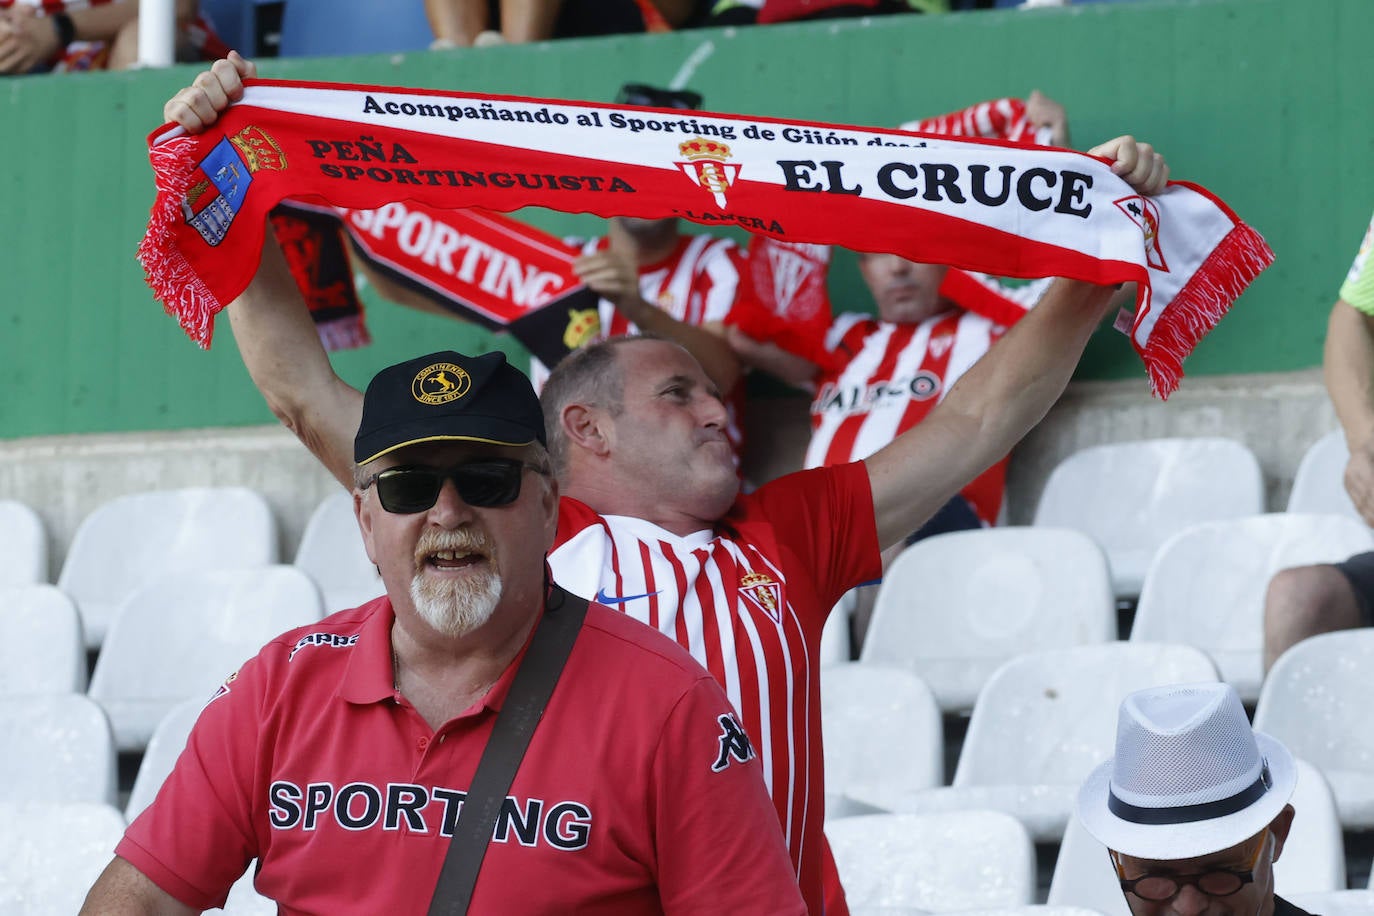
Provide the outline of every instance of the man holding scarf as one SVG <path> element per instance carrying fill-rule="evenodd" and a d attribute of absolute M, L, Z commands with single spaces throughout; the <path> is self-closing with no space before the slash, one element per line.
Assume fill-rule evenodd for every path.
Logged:
<path fill-rule="evenodd" d="M 623 337 L 573 354 L 550 379 L 543 399 L 551 449 L 564 493 L 551 563 L 556 580 L 570 591 L 616 607 L 678 639 L 723 685 L 760 757 L 810 911 L 842 914 L 843 900 L 821 833 L 824 814 L 817 649 L 827 611 L 845 590 L 878 574 L 880 548 L 904 538 L 1022 437 L 1056 401 L 1111 298 L 1112 287 L 1058 279 L 1042 301 L 969 371 L 924 422 L 863 462 L 793 474 L 740 498 L 739 484 L 723 431 L 725 412 L 716 387 L 685 350 L 663 341 Z M 269 239 L 256 275 L 228 310 L 242 358 L 272 409 L 346 486 L 351 484 L 351 435 L 362 409 L 362 395 L 334 373 L 278 252 Z M 190 132 L 205 130 L 243 93 L 243 78 L 256 75 L 252 64 L 235 57 L 220 62 L 168 102 L 164 115 Z M 1150 146 L 1122 136 L 1093 150 L 1139 195 L 1164 189 L 1169 169 Z"/>

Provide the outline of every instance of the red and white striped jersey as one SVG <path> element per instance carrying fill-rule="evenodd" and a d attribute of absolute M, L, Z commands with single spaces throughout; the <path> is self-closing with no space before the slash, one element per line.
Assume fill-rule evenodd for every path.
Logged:
<path fill-rule="evenodd" d="M 975 313 L 953 308 L 917 324 L 898 324 L 855 313 L 840 314 L 827 336 L 827 349 L 843 355 L 839 369 L 823 374 L 817 381 L 817 393 L 811 405 L 812 435 L 803 463 L 808 468 L 863 460 L 893 440 L 896 436 L 919 423 L 942 398 L 950 387 L 1005 332 L 1005 328 Z M 985 524 L 994 524 L 1000 510 L 1005 482 L 1005 457 L 962 491 Z"/>
<path fill-rule="evenodd" d="M 639 267 L 640 293 L 647 302 L 657 306 L 679 321 L 695 326 L 725 322 L 733 309 L 745 260 L 745 253 L 733 240 L 702 235 L 683 235 L 672 253 L 658 262 Z M 616 310 L 610 302 L 602 298 L 599 304 L 602 339 L 636 333 L 638 329 Z M 610 242 L 604 237 L 586 242 L 582 248 L 585 254 L 606 250 Z"/>
<path fill-rule="evenodd" d="M 758 753 L 811 912 L 821 913 L 824 799 L 817 653 L 823 624 L 832 606 L 849 587 L 879 576 L 881 568 L 870 485 L 865 467 L 857 464 L 788 474 L 741 498 L 715 528 L 680 537 L 639 518 L 600 515 L 576 499 L 562 499 L 557 538 L 549 559 L 555 581 L 571 592 L 620 610 L 676 639 L 723 685 Z"/>

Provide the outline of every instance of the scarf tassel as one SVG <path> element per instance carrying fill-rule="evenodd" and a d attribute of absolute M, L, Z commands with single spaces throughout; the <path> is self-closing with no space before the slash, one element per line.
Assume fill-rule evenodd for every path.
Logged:
<path fill-rule="evenodd" d="M 176 231 L 183 221 L 180 208 L 198 174 L 198 160 L 192 155 L 198 148 L 195 138 L 183 135 L 152 147 L 149 154 L 158 193 L 150 213 L 148 230 L 138 247 L 137 256 L 144 269 L 146 282 L 169 315 L 176 318 L 185 333 L 203 349 L 210 348 L 213 329 L 213 315 L 223 307 L 208 286 L 197 274 L 177 246 Z"/>
<path fill-rule="evenodd" d="M 1165 400 L 1176 390 L 1183 374 L 1182 363 L 1204 336 L 1213 329 L 1230 308 L 1231 304 L 1259 274 L 1273 262 L 1274 253 L 1257 231 L 1239 222 L 1213 250 L 1164 311 L 1152 329 L 1145 345 L 1137 349 L 1146 367 L 1152 391 L 1156 397 Z"/>

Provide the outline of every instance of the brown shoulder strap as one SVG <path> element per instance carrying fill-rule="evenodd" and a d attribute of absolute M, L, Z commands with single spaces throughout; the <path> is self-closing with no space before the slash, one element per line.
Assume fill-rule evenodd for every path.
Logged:
<path fill-rule="evenodd" d="M 503 803 L 538 722 L 558 680 L 585 618 L 589 602 L 553 585 L 548 603 L 497 718 L 462 806 L 428 912 L 430 916 L 463 916 L 467 911 L 480 867 Z"/>

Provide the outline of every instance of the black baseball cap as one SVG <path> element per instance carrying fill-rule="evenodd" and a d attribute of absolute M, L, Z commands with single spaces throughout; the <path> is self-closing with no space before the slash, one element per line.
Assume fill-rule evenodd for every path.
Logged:
<path fill-rule="evenodd" d="M 673 109 L 695 110 L 700 108 L 703 98 L 701 94 L 690 90 L 677 90 L 660 88 L 640 83 L 625 83 L 620 89 L 615 100 L 617 104 L 622 104 Z"/>
<path fill-rule="evenodd" d="M 547 443 L 539 400 L 525 374 L 509 364 L 499 350 L 471 357 L 454 351 L 441 351 L 387 367 L 376 374 L 365 391 L 362 417 L 355 439 L 354 462 L 363 465 L 399 448 L 423 442 L 460 440 L 512 446 Z"/>

